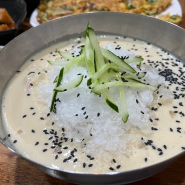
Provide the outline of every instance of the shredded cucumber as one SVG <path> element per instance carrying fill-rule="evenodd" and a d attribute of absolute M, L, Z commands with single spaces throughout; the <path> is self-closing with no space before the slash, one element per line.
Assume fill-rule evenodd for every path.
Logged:
<path fill-rule="evenodd" d="M 83 79 L 83 75 L 81 76 L 80 76 L 76 78 L 75 79 L 70 81 L 67 83 L 63 84 L 59 86 L 54 89 L 55 92 L 62 92 L 78 87 L 80 85 Z"/>

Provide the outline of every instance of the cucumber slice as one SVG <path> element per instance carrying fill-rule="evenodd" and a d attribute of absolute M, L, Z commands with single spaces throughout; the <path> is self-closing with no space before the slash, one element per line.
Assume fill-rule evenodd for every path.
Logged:
<path fill-rule="evenodd" d="M 132 78 L 128 78 L 126 79 L 131 80 L 138 83 L 144 84 L 144 83 L 136 79 Z"/>
<path fill-rule="evenodd" d="M 58 80 L 58 76 L 59 78 L 58 74 L 53 82 L 54 83 L 56 83 Z"/>
<path fill-rule="evenodd" d="M 73 59 L 73 56 L 70 54 L 60 51 L 57 49 L 56 50 L 63 58 L 68 59 Z"/>
<path fill-rule="evenodd" d="M 87 86 L 89 86 L 90 85 L 103 75 L 109 68 L 118 69 L 119 71 L 119 68 L 114 64 L 107 63 L 99 69 L 87 82 Z"/>
<path fill-rule="evenodd" d="M 117 86 L 126 86 L 139 88 L 143 88 L 147 87 L 154 91 L 154 93 L 157 89 L 158 91 L 158 88 L 148 85 L 140 83 L 134 82 L 126 82 L 118 81 L 114 81 L 112 82 L 106 82 L 108 83 L 98 85 L 93 88 L 95 91 L 99 91 L 103 89 L 106 89 L 110 87 Z"/>
<path fill-rule="evenodd" d="M 139 64 L 138 63 L 139 67 L 141 67 L 141 63 L 144 59 L 141 57 L 136 56 L 128 59 L 125 59 L 124 61 L 129 64 L 132 63 L 138 62 Z"/>
<path fill-rule="evenodd" d="M 121 68 L 132 73 L 136 73 L 136 72 L 132 67 L 117 56 L 115 54 L 108 50 L 103 48 L 101 48 L 101 50 L 103 57 L 107 59 L 108 60 L 109 60 L 114 63 Z"/>
<path fill-rule="evenodd" d="M 48 63 L 51 65 L 56 66 L 64 66 L 70 63 L 69 62 L 69 61 L 58 60 L 56 61 L 49 61 L 48 59 Z"/>
<path fill-rule="evenodd" d="M 80 56 L 72 58 L 72 59 L 67 62 L 69 62 L 67 66 L 66 66 L 64 70 L 64 74 L 66 74 L 75 64 L 80 65 L 82 65 L 85 61 L 85 57 L 84 53 L 80 55 Z"/>
<path fill-rule="evenodd" d="M 78 77 L 73 80 L 72 80 L 67 83 L 61 85 L 54 89 L 55 92 L 62 92 L 78 87 L 80 85 L 83 79 L 83 75 Z"/>
<path fill-rule="evenodd" d="M 87 28 L 86 33 L 89 37 L 91 44 L 92 48 L 94 49 L 95 55 L 95 61 L 96 71 L 99 71 L 100 68 L 105 65 L 105 62 L 102 54 L 101 49 L 99 45 L 98 41 L 95 34 L 94 30 L 88 25 Z M 103 96 L 104 97 L 106 102 L 111 108 L 117 112 L 119 112 L 117 105 L 115 103 L 112 98 L 110 93 L 108 89 L 103 89 L 105 90 L 101 90 L 101 92 Z M 100 77 L 98 81 L 100 83 L 109 81 L 108 73 L 106 73 Z M 100 92 L 94 89 L 93 91 L 98 92 Z"/>
<path fill-rule="evenodd" d="M 61 83 L 63 78 L 64 69 L 63 67 L 60 71 L 59 75 L 55 78 L 57 78 L 56 86 L 54 87 L 58 87 Z M 52 112 L 53 111 L 54 103 L 55 100 L 57 95 L 57 91 L 56 91 L 52 93 L 54 94 L 53 95 L 50 108 L 50 112 Z"/>
<path fill-rule="evenodd" d="M 124 91 L 124 86 L 119 86 L 120 97 L 121 103 L 121 109 L 122 119 L 124 123 L 126 123 L 128 119 L 129 116 L 128 111 L 126 105 L 126 101 Z"/>
<path fill-rule="evenodd" d="M 90 77 L 94 75 L 95 73 L 94 57 L 94 51 L 92 47 L 88 36 L 86 36 L 85 41 L 85 58 L 86 64 L 88 71 L 88 73 Z"/>

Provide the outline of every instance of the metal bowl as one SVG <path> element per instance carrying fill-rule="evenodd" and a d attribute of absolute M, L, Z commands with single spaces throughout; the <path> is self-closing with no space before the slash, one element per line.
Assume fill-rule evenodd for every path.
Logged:
<path fill-rule="evenodd" d="M 6 85 L 8 81 L 26 59 L 35 53 L 45 48 L 58 42 L 67 40 L 70 38 L 75 38 L 82 35 L 82 33 L 88 21 L 97 32 L 99 34 L 109 34 L 132 37 L 152 43 L 170 52 L 183 61 L 185 61 L 185 54 L 184 50 L 185 46 L 185 30 L 172 24 L 153 18 L 141 15 L 112 12 L 97 12 L 93 13 L 90 13 L 68 16 L 43 24 L 24 33 L 16 38 L 7 45 L 2 50 L 0 54 L 0 75 L 1 113 L 2 115 L 2 103 L 4 91 L 3 88 L 6 89 Z M 1 115 L 0 124 L 0 142 L 10 150 L 31 163 L 39 169 L 49 175 L 69 182 L 81 184 L 104 184 L 108 185 L 113 184 L 124 184 L 129 183 L 143 179 L 153 175 L 163 170 L 185 153 L 183 152 L 169 159 L 150 166 L 130 171 L 105 174 L 96 174 L 78 173 L 70 171 L 58 170 L 35 162 L 21 155 L 16 149 L 9 139 L 3 127 L 2 117 Z"/>

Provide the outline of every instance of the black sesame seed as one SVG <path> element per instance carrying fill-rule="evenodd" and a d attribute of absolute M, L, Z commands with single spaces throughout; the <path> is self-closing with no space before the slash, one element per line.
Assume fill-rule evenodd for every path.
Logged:
<path fill-rule="evenodd" d="M 145 162 L 147 162 L 147 158 L 145 158 Z"/>
<path fill-rule="evenodd" d="M 170 128 L 170 131 L 173 132 L 173 130 L 174 129 Z"/>
<path fill-rule="evenodd" d="M 88 167 L 92 167 L 93 165 L 94 164 L 89 164 Z"/>
<path fill-rule="evenodd" d="M 47 150 L 48 149 L 44 149 L 43 152 L 46 152 Z"/>
<path fill-rule="evenodd" d="M 97 113 L 97 117 L 101 116 L 100 115 L 100 113 Z"/>
<path fill-rule="evenodd" d="M 32 129 L 32 131 L 31 129 L 32 133 L 35 133 L 35 130 Z"/>
<path fill-rule="evenodd" d="M 77 116 L 78 116 L 78 114 L 74 115 Z"/>
<path fill-rule="evenodd" d="M 154 122 L 153 121 L 150 117 L 150 122 Z"/>
<path fill-rule="evenodd" d="M 78 98 L 80 95 L 80 93 L 78 93 L 77 96 Z"/>
<path fill-rule="evenodd" d="M 62 128 L 62 131 L 65 132 L 65 130 L 66 129 Z"/>
<path fill-rule="evenodd" d="M 86 109 L 84 108 L 86 107 L 82 107 L 82 110 Z"/>
<path fill-rule="evenodd" d="M 65 162 L 68 160 L 68 159 L 67 158 L 62 161 Z"/>
<path fill-rule="evenodd" d="M 138 105 L 139 102 L 136 98 L 136 102 Z"/>
<path fill-rule="evenodd" d="M 87 119 L 89 117 L 87 116 L 84 118 Z"/>
<path fill-rule="evenodd" d="M 176 120 L 177 123 L 180 123 L 180 121 Z"/>
<path fill-rule="evenodd" d="M 42 117 L 40 117 L 40 120 L 44 120 L 44 118 Z"/>
<path fill-rule="evenodd" d="M 90 159 L 90 160 L 94 160 L 94 157 L 93 157 L 91 158 Z"/>
<path fill-rule="evenodd" d="M 48 112 L 47 117 L 50 116 L 50 112 L 49 114 Z"/>
<path fill-rule="evenodd" d="M 32 110 L 35 108 L 31 107 L 29 108 Z"/>
<path fill-rule="evenodd" d="M 8 138 L 9 137 L 12 135 L 8 134 Z"/>
<path fill-rule="evenodd" d="M 27 94 L 27 96 L 30 96 L 30 94 Z"/>
<path fill-rule="evenodd" d="M 39 144 L 39 142 L 37 142 L 36 141 L 35 146 Z"/>
<path fill-rule="evenodd" d="M 142 115 L 143 114 L 145 113 L 141 111 Z"/>
<path fill-rule="evenodd" d="M 28 115 L 24 115 L 23 118 L 24 118 Z"/>
<path fill-rule="evenodd" d="M 35 115 L 37 113 L 35 112 L 31 115 Z"/>
<path fill-rule="evenodd" d="M 87 167 L 86 166 L 86 163 L 83 163 L 83 168 Z"/>
<path fill-rule="evenodd" d="M 67 147 L 62 148 L 65 149 L 65 150 L 69 148 Z"/>
<path fill-rule="evenodd" d="M 62 151 L 59 151 L 58 154 L 62 154 Z"/>
<path fill-rule="evenodd" d="M 109 169 L 112 171 L 114 171 L 114 168 L 110 167 Z"/>
<path fill-rule="evenodd" d="M 161 151 L 163 150 L 159 148 L 156 150 Z"/>
<path fill-rule="evenodd" d="M 162 106 L 162 104 L 160 103 L 157 104 L 160 106 Z"/>
<path fill-rule="evenodd" d="M 163 155 L 163 152 L 160 152 L 159 155 Z"/>
<path fill-rule="evenodd" d="M 116 161 L 117 160 L 113 159 L 113 162 L 116 163 Z"/>
<path fill-rule="evenodd" d="M 157 148 L 154 146 L 151 147 L 155 150 Z"/>
<path fill-rule="evenodd" d="M 162 146 L 166 149 L 167 149 L 167 146 L 165 145 Z"/>
<path fill-rule="evenodd" d="M 54 125 L 54 122 L 52 122 L 52 125 Z"/>
<path fill-rule="evenodd" d="M 72 162 L 77 162 L 78 159 L 77 158 L 73 160 L 75 161 Z"/>

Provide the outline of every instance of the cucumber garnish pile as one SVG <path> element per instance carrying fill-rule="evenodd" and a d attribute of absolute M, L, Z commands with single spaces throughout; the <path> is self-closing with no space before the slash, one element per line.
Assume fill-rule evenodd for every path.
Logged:
<path fill-rule="evenodd" d="M 118 107 L 115 103 L 109 91 L 109 87 L 118 86 L 120 94 L 121 108 L 122 119 L 125 124 L 129 117 L 128 111 L 126 105 L 126 99 L 124 90 L 125 86 L 133 87 L 138 88 L 143 88 L 147 87 L 151 89 L 155 92 L 157 88 L 143 83 L 139 80 L 147 74 L 144 72 L 137 73 L 129 64 L 138 62 L 138 67 L 141 67 L 141 63 L 144 59 L 140 57 L 134 57 L 127 59 L 123 60 L 110 51 L 106 49 L 100 47 L 97 38 L 93 29 L 88 23 L 87 28 L 84 32 L 85 34 L 85 45 L 80 47 L 81 51 L 79 56 L 73 56 L 70 54 L 56 50 L 63 58 L 68 59 L 65 61 L 61 60 L 55 61 L 48 61 L 50 65 L 65 66 L 61 70 L 58 76 L 55 78 L 54 83 L 56 83 L 51 103 L 50 112 L 53 112 L 54 102 L 58 92 L 63 92 L 75 88 L 79 86 L 83 80 L 83 75 L 76 78 L 77 79 L 72 80 L 67 83 L 62 83 L 63 76 L 75 65 L 79 65 L 86 64 L 88 72 L 89 78 L 87 81 L 87 85 L 91 89 L 92 93 L 103 96 L 107 104 L 114 110 L 119 113 Z"/>

